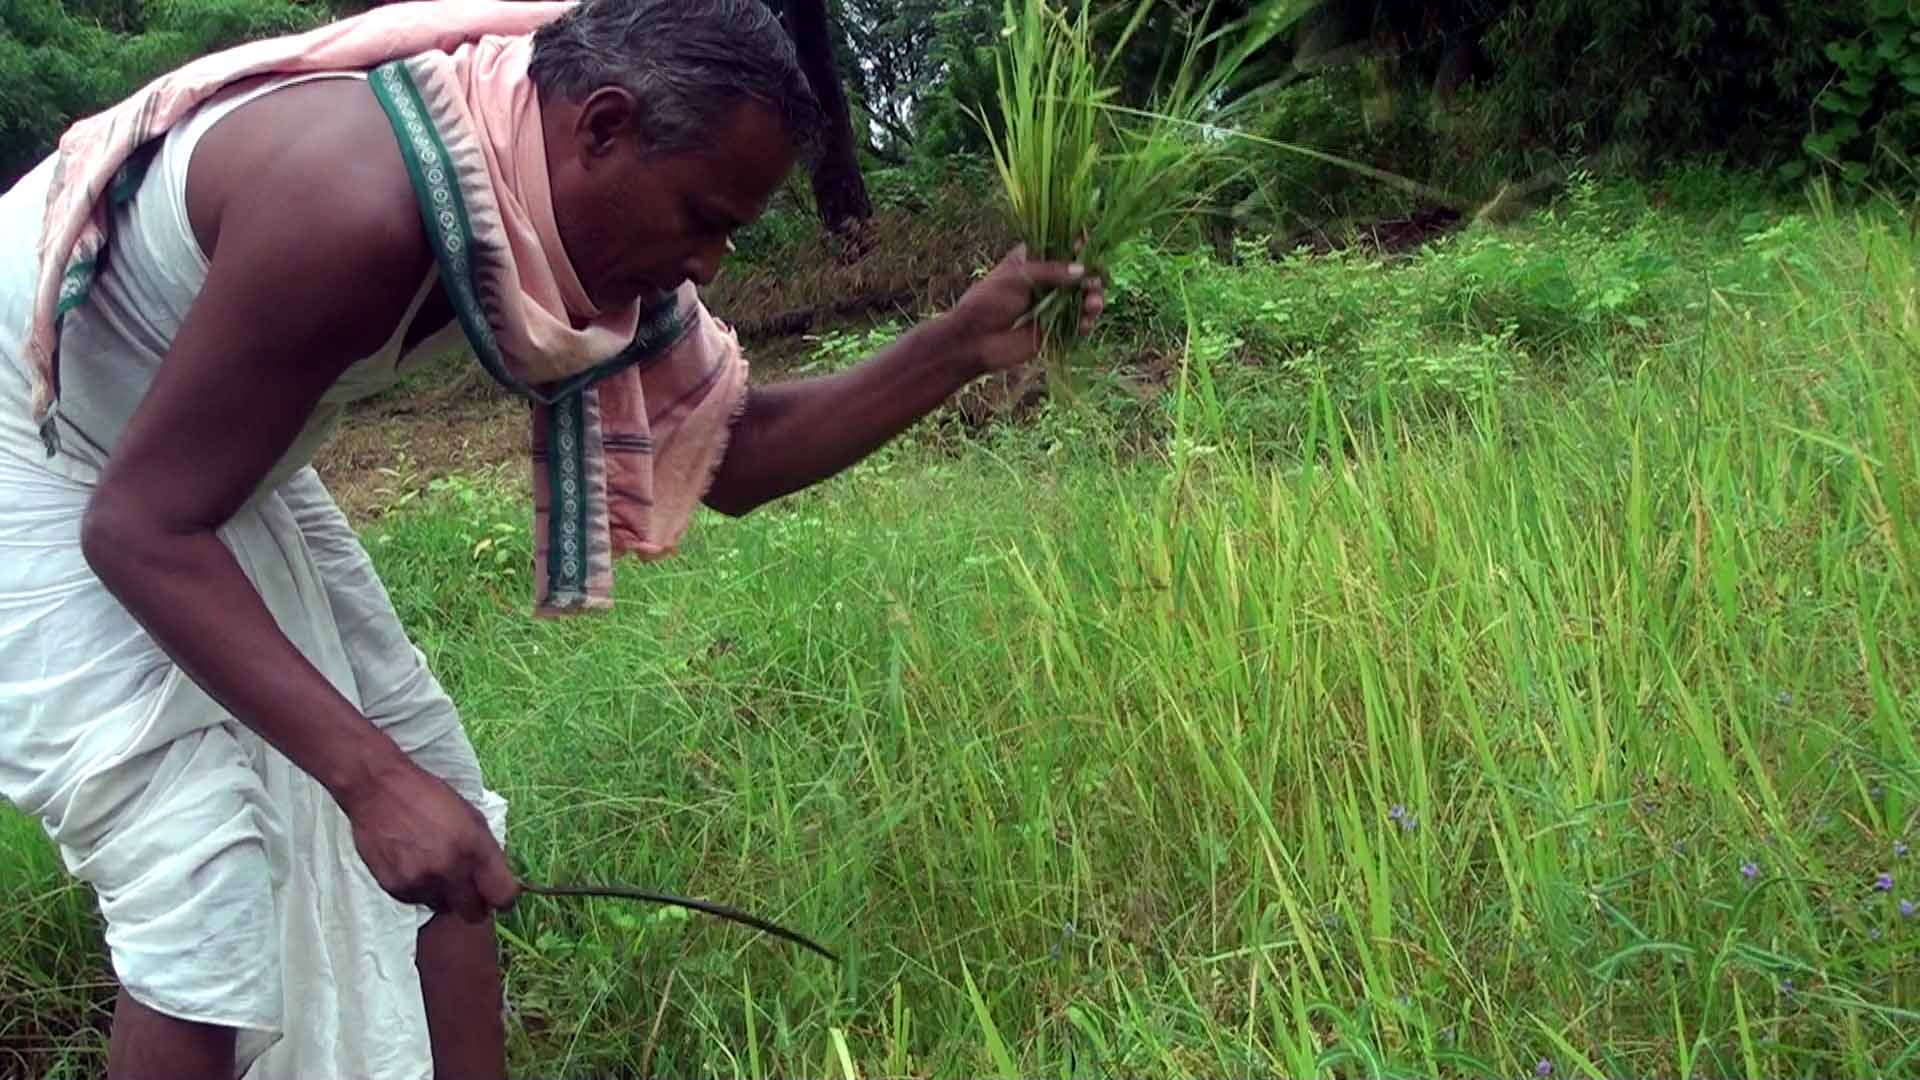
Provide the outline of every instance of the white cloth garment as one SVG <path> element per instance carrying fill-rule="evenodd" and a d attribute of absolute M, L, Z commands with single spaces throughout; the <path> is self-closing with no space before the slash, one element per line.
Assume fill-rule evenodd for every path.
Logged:
<path fill-rule="evenodd" d="M 429 1080 L 433 1071 L 415 956 L 415 936 L 432 912 L 392 900 L 374 881 L 354 847 L 349 824 L 323 788 L 220 707 L 170 661 L 88 568 L 79 548 L 80 525 L 99 469 L 150 381 L 207 270 L 184 211 L 185 175 L 195 141 L 226 111 L 283 83 L 267 83 L 224 98 L 169 134 L 134 202 L 122 210 L 109 265 L 89 303 L 70 318 L 63 341 L 63 451 L 49 460 L 28 417 L 28 388 L 18 357 L 30 314 L 32 259 L 49 172 L 45 165 L 0 198 L 0 247 L 20 255 L 0 262 L 0 796 L 41 821 L 72 873 L 98 891 L 114 971 L 133 998 L 166 1015 L 239 1029 L 240 1073 L 254 1080 Z M 273 475 L 220 535 L 300 652 L 408 754 L 478 806 L 503 844 L 507 804 L 487 787 L 453 705 L 407 638 L 359 540 L 306 461 L 346 403 L 397 379 L 403 329 L 386 346 L 348 371 Z M 454 327 L 408 357 L 459 341 Z"/>

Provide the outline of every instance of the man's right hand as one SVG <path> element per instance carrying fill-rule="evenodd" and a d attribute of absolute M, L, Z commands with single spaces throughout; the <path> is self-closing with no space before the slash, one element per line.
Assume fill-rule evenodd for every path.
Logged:
<path fill-rule="evenodd" d="M 342 805 L 351 823 L 357 850 L 380 886 L 399 901 L 427 906 L 438 912 L 452 912 L 469 922 L 480 922 L 494 911 L 512 907 L 519 887 L 482 814 L 439 778 L 408 762 L 386 771 Z"/>

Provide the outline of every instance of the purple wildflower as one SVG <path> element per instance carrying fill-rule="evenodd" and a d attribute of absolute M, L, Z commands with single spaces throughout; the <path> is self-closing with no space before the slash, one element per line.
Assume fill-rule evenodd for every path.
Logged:
<path fill-rule="evenodd" d="M 1876 891 L 1885 892 L 1889 892 L 1893 889 L 1894 882 L 1892 874 L 1888 872 L 1883 872 L 1878 875 L 1875 881 L 1874 887 Z"/>
<path fill-rule="evenodd" d="M 1917 909 L 1915 902 L 1909 899 L 1901 901 L 1899 907 L 1900 913 L 1903 918 L 1914 918 Z"/>
<path fill-rule="evenodd" d="M 1741 866 L 1741 874 L 1749 880 L 1757 879 L 1760 873 L 1760 869 L 1756 862 L 1748 861 Z"/>
<path fill-rule="evenodd" d="M 1409 812 L 1402 804 L 1395 804 L 1390 811 L 1389 817 L 1400 824 L 1405 831 L 1412 831 L 1418 828 L 1418 818 Z"/>
<path fill-rule="evenodd" d="M 1550 1059 L 1542 1058 L 1537 1064 L 1534 1071 L 1536 1076 L 1543 1078 L 1551 1076 L 1554 1070 L 1554 1066 Z"/>
<path fill-rule="evenodd" d="M 1061 935 L 1054 942 L 1050 950 L 1050 958 L 1058 959 L 1062 951 L 1063 943 L 1074 936 L 1075 932 L 1074 924 L 1070 920 L 1063 922 Z"/>

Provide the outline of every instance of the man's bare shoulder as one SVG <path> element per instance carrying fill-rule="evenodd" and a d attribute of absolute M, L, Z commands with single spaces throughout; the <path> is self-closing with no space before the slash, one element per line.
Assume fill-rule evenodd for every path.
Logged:
<path fill-rule="evenodd" d="M 411 182 L 390 123 L 363 79 L 325 79 L 278 89 L 231 112 L 202 136 L 185 179 L 187 216 L 207 255 L 215 257 L 233 222 L 258 219 L 243 209 L 270 203 L 285 230 L 367 245 L 367 258 L 416 265 L 423 274 L 431 257 Z"/>
<path fill-rule="evenodd" d="M 383 342 L 433 261 L 412 184 L 389 121 L 363 79 L 341 78 L 304 83 L 276 90 L 234 110 L 208 130 L 196 148 L 187 176 L 188 217 L 204 251 L 216 262 L 275 263 L 278 271 L 296 264 L 315 285 L 330 283 L 331 293 L 311 300 L 365 325 L 369 344 Z M 356 280 L 365 286 L 341 290 L 342 280 Z"/>

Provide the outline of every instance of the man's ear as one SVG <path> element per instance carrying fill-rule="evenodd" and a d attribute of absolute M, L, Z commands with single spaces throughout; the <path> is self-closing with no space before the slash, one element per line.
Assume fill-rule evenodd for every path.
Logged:
<path fill-rule="evenodd" d="M 639 103 L 629 91 L 615 85 L 596 89 L 582 102 L 574 124 L 574 134 L 587 160 L 604 158 L 636 137 L 639 118 Z"/>

